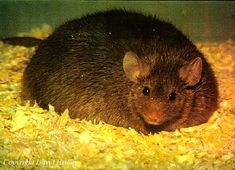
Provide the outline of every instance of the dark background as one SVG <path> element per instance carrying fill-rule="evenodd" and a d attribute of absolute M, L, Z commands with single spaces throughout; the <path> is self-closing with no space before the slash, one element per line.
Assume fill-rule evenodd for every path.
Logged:
<path fill-rule="evenodd" d="M 59 0 L 43 0 L 31 1 L 21 0 L 15 1 L 9 0 L 7 1 L 0 1 L 0 37 L 7 37 L 17 35 L 17 33 L 22 32 L 30 31 L 32 27 L 40 26 L 45 23 L 55 27 L 70 19 L 81 17 L 81 16 L 98 11 L 116 8 L 124 8 L 143 12 L 143 13 L 156 15 L 160 18 L 169 21 L 175 25 L 194 41 L 225 41 L 229 39 L 235 40 L 235 2 L 213 1 L 206 2 L 192 1 L 180 1 L 182 2 L 172 1 L 161 2 L 153 1 L 91 1 Z"/>

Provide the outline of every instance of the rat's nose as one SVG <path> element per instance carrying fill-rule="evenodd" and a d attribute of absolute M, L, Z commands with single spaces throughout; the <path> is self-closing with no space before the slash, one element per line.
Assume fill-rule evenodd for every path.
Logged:
<path fill-rule="evenodd" d="M 153 111 L 151 112 L 145 113 L 144 116 L 145 121 L 149 124 L 154 125 L 158 125 L 162 124 L 162 123 L 164 120 L 164 116 L 163 112 L 159 111 Z"/>

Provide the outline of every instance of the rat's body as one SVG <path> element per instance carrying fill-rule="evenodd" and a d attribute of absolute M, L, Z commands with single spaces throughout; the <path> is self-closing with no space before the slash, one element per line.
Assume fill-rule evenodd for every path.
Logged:
<path fill-rule="evenodd" d="M 68 107 L 71 117 L 90 120 L 100 120 L 113 125 L 125 127 L 130 127 L 144 133 L 155 132 L 162 130 L 174 130 L 178 128 L 196 125 L 206 122 L 217 106 L 217 85 L 213 72 L 201 53 L 196 48 L 187 38 L 172 25 L 158 20 L 152 17 L 147 17 L 141 14 L 116 10 L 89 15 L 80 19 L 71 21 L 56 29 L 54 33 L 41 43 L 25 71 L 23 78 L 23 98 L 28 99 L 32 101 L 36 100 L 41 107 L 48 108 L 48 104 L 52 104 L 57 112 L 62 113 Z"/>

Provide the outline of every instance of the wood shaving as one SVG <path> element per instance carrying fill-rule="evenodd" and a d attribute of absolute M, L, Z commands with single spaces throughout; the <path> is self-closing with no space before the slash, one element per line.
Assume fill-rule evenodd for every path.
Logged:
<path fill-rule="evenodd" d="M 161 170 L 194 169 L 198 170 L 213 169 L 230 170 L 235 169 L 235 78 L 235 42 L 229 39 L 228 41 L 219 43 L 198 43 L 197 46 L 203 52 L 215 71 L 218 80 L 220 95 L 220 106 L 207 123 L 198 126 L 187 128 L 183 128 L 174 132 L 161 132 L 157 134 L 151 134 L 147 136 L 139 133 L 132 129 L 128 129 L 117 127 L 101 122 L 94 124 L 92 122 L 84 120 L 73 120 L 69 118 L 67 110 L 60 116 L 55 113 L 51 105 L 49 111 L 42 109 L 36 105 L 22 104 L 20 97 L 21 87 L 21 78 L 24 70 L 30 58 L 35 52 L 35 48 L 28 48 L 17 46 L 11 46 L 0 42 L 0 151 L 0 167 L 7 169 L 49 169 L 119 169 L 123 170 L 136 169 L 156 169 Z M 20 34 L 40 38 L 46 38 L 52 31 L 50 26 L 45 25 L 40 28 L 35 28 L 31 32 Z"/>

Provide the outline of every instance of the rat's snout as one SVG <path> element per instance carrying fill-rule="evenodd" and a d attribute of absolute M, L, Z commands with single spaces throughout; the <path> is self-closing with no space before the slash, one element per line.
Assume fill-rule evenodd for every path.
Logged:
<path fill-rule="evenodd" d="M 151 125 L 161 125 L 164 121 L 164 116 L 165 118 L 163 111 L 164 110 L 150 110 L 152 111 L 148 111 L 143 114 L 143 119 L 144 117 L 145 122 Z"/>

